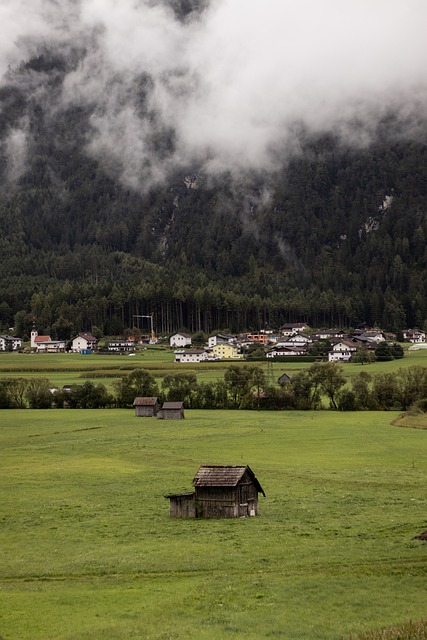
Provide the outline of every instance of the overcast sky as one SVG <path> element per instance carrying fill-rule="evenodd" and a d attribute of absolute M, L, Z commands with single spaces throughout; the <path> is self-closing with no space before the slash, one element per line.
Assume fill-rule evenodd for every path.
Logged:
<path fill-rule="evenodd" d="M 332 128 L 357 144 L 366 144 L 378 118 L 392 107 L 405 119 L 425 114 L 427 91 L 427 0 L 223 0 L 212 0 L 204 11 L 181 23 L 164 0 L 0 0 L 0 75 L 37 52 L 43 42 L 59 49 L 82 44 L 87 52 L 79 67 L 66 78 L 61 104 L 76 102 L 96 105 L 91 122 L 93 134 L 87 151 L 112 159 L 125 181 L 134 185 L 149 163 L 151 179 L 161 178 L 170 165 L 197 156 L 206 168 L 262 167 L 271 164 L 276 149 L 292 148 L 296 122 L 314 130 Z M 173 154 L 161 163 L 153 161 L 150 142 L 154 127 L 158 131 L 174 129 L 177 142 Z M 149 117 L 138 108 L 141 73 L 151 76 L 148 95 Z M 355 117 L 365 125 L 355 130 L 353 125 Z"/>

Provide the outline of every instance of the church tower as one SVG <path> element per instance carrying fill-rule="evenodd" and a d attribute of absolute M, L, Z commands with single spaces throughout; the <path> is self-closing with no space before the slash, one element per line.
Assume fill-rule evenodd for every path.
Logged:
<path fill-rule="evenodd" d="M 33 325 L 31 333 L 31 341 L 30 343 L 31 347 L 35 348 L 36 346 L 35 340 L 38 335 L 35 325 Z"/>

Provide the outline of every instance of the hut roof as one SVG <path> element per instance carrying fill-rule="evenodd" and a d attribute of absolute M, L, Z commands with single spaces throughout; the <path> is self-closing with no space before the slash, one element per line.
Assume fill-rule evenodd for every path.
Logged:
<path fill-rule="evenodd" d="M 153 406 L 157 403 L 158 399 L 157 397 L 136 397 L 134 400 L 133 405 L 136 406 Z"/>
<path fill-rule="evenodd" d="M 415 537 L 414 539 L 422 540 L 427 541 L 427 531 L 424 531 L 424 532 Z"/>
<path fill-rule="evenodd" d="M 249 474 L 256 487 L 257 491 L 265 495 L 264 491 L 249 466 L 201 466 L 193 480 L 193 485 L 198 487 L 205 486 L 221 487 L 228 486 L 236 486 L 246 472 Z"/>
<path fill-rule="evenodd" d="M 178 401 L 174 402 L 164 402 L 162 406 L 162 410 L 179 410 L 183 408 L 184 403 L 181 401 Z"/>

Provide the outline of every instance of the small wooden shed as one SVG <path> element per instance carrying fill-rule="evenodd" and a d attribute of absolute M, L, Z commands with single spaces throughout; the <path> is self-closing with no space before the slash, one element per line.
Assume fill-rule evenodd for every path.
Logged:
<path fill-rule="evenodd" d="M 195 493 L 171 494 L 164 496 L 170 500 L 170 517 L 225 518 L 231 518 L 251 516 L 256 516 L 258 512 L 258 493 L 265 494 L 255 475 L 249 466 L 201 466 L 193 480 Z"/>
<path fill-rule="evenodd" d="M 164 497 L 170 500 L 170 516 L 180 518 L 193 518 L 197 517 L 196 511 L 195 492 L 189 492 L 191 493 L 173 494 L 169 494 Z"/>
<path fill-rule="evenodd" d="M 138 417 L 156 417 L 160 409 L 160 404 L 157 397 L 136 397 L 134 400 L 133 405 L 135 408 L 135 415 Z"/>
<path fill-rule="evenodd" d="M 174 402 L 164 402 L 162 406 L 161 410 L 158 415 L 158 418 L 163 419 L 184 419 L 184 403 L 181 401 Z"/>
<path fill-rule="evenodd" d="M 291 376 L 289 374 L 285 373 L 283 373 L 278 379 L 277 381 L 280 386 L 282 386 L 282 387 L 287 385 L 290 384 L 291 380 Z"/>

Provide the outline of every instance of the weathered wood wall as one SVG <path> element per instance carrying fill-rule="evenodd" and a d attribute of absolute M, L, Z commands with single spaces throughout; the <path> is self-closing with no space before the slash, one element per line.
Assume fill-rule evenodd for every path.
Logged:
<path fill-rule="evenodd" d="M 156 417 L 156 416 L 158 412 L 158 405 L 151 405 L 147 406 L 135 406 L 135 415 L 138 417 Z"/>
<path fill-rule="evenodd" d="M 238 492 L 238 487 L 211 487 L 196 487 L 196 508 L 198 517 L 209 518 L 228 518 L 239 517 Z"/>
<path fill-rule="evenodd" d="M 159 412 L 158 417 L 162 419 L 183 419 L 184 417 L 184 411 L 180 409 L 168 410 L 163 409 Z"/>
<path fill-rule="evenodd" d="M 178 518 L 192 518 L 196 517 L 196 511 L 195 494 L 193 493 L 191 494 L 183 494 L 179 495 L 169 496 L 170 502 L 170 516 Z"/>

